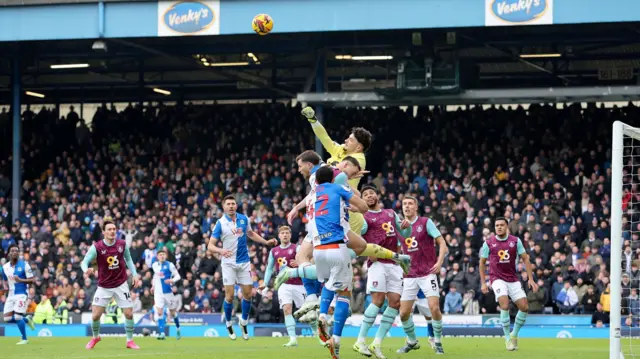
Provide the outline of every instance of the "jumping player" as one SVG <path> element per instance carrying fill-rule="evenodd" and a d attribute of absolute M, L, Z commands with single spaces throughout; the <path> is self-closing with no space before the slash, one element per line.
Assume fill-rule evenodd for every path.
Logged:
<path fill-rule="evenodd" d="M 384 259 L 391 259 L 402 266 L 403 271 L 407 272 L 410 265 L 410 256 L 399 254 L 375 244 L 366 242 L 361 236 L 351 230 L 346 211 L 342 220 L 347 231 L 347 246 L 360 256 L 369 256 Z M 309 179 L 311 190 L 307 198 L 294 207 L 288 218 L 291 223 L 291 213 L 296 213 L 307 205 L 315 192 L 316 182 L 316 171 L 326 165 L 322 163 L 320 157 L 316 152 L 308 150 L 304 152 L 296 159 L 299 171 L 304 177 Z M 310 263 L 313 247 L 311 243 L 313 236 L 308 233 L 299 250 L 297 258 L 300 268 L 296 270 L 287 270 L 280 273 L 276 279 L 275 288 L 293 276 L 297 276 L 301 278 L 307 278 L 315 276 L 314 268 Z M 352 157 L 346 157 L 341 163 L 343 174 L 337 169 L 330 168 L 338 181 L 345 180 L 345 176 L 356 177 L 362 177 L 362 171 L 357 160 Z M 318 301 L 307 300 L 301 309 L 294 313 L 294 317 L 298 318 L 310 311 L 317 309 L 319 305 Z M 357 192 L 352 186 L 351 190 Z M 312 293 L 307 293 L 309 298 Z"/>
<path fill-rule="evenodd" d="M 92 325 L 93 337 L 87 345 L 85 349 L 93 349 L 97 343 L 101 341 L 100 332 L 100 318 L 114 297 L 118 307 L 122 309 L 125 319 L 125 329 L 127 341 L 126 348 L 133 349 L 141 349 L 133 342 L 133 331 L 134 327 L 133 314 L 133 307 L 128 282 L 127 267 L 133 277 L 133 288 L 138 288 L 141 284 L 134 264 L 131 258 L 129 248 L 124 240 L 116 239 L 116 225 L 111 219 L 105 219 L 103 226 L 103 239 L 96 242 L 90 247 L 81 264 L 81 268 L 85 274 L 90 275 L 94 274 L 94 269 L 88 266 L 95 258 L 98 266 L 98 286 L 93 300 L 92 311 Z"/>
<path fill-rule="evenodd" d="M 237 204 L 235 199 L 231 194 L 223 198 L 223 207 L 225 214 L 217 221 L 208 244 L 208 250 L 221 255 L 222 274 L 225 296 L 223 307 L 229 338 L 235 341 L 236 337 L 232 324 L 232 317 L 234 290 L 236 284 L 241 286 L 243 295 L 242 304 L 242 317 L 240 324 L 243 340 L 249 340 L 247 325 L 251 307 L 253 281 L 251 277 L 247 238 L 264 245 L 273 246 L 277 244 L 276 239 L 266 240 L 252 230 L 247 216 L 237 212 Z M 217 240 L 222 240 L 222 249 L 216 246 Z"/>
<path fill-rule="evenodd" d="M 405 196 L 402 201 L 402 205 L 404 216 L 412 224 L 412 237 L 401 238 L 401 244 L 404 252 L 411 256 L 413 264 L 410 271 L 403 280 L 403 289 L 401 300 L 400 316 L 404 330 L 408 337 L 406 345 L 397 352 L 406 353 L 419 347 L 412 318 L 413 306 L 419 291 L 422 290 L 426 297 L 433 319 L 433 325 L 435 341 L 435 350 L 437 354 L 445 354 L 441 343 L 442 329 L 442 315 L 439 302 L 440 293 L 437 275 L 440 271 L 447 252 L 447 245 L 440 232 L 436 227 L 432 220 L 426 217 L 419 217 L 417 212 L 418 202 L 416 198 L 411 196 Z M 439 252 L 436 258 L 436 248 L 439 244 Z"/>
<path fill-rule="evenodd" d="M 160 335 L 156 338 L 163 341 L 166 337 L 164 332 L 167 318 L 166 311 L 169 311 L 169 317 L 174 319 L 177 331 L 176 339 L 181 339 L 179 319 L 177 315 L 179 300 L 173 292 L 173 287 L 181 278 L 181 277 L 174 264 L 167 261 L 167 253 L 165 248 L 157 253 L 157 261 L 152 264 L 152 269 L 154 273 L 152 289 L 154 296 L 154 302 L 156 321 L 158 323 Z"/>
<path fill-rule="evenodd" d="M 300 278 L 292 278 L 278 288 L 278 296 L 280 307 L 285 316 L 285 324 L 290 338 L 289 342 L 282 346 L 289 347 L 298 346 L 296 334 L 296 323 L 292 314 L 294 302 L 299 309 L 303 304 L 306 294 Z M 287 226 L 281 226 L 278 230 L 278 236 L 281 242 L 280 246 L 272 248 L 269 255 L 268 262 L 264 278 L 264 284 L 258 289 L 262 290 L 267 287 L 272 275 L 274 267 L 278 271 L 287 266 L 298 267 L 295 258 L 297 251 L 297 246 L 291 243 L 291 229 Z"/>
<path fill-rule="evenodd" d="M 332 183 L 334 175 L 331 167 L 323 166 L 316 171 L 317 186 L 307 209 L 314 248 L 314 259 L 316 264 L 318 280 L 323 281 L 324 285 L 321 296 L 318 332 L 320 339 L 327 343 L 333 359 L 339 359 L 340 340 L 344 326 L 349 314 L 350 299 L 353 276 L 351 265 L 351 258 L 345 242 L 348 230 L 348 224 L 343 222 L 347 203 L 354 208 L 362 213 L 366 212 L 368 208 L 364 200 L 354 195 L 352 191 L 347 187 Z M 330 338 L 327 331 L 327 318 L 329 306 L 335 294 L 338 294 L 337 302 L 334 314 L 333 336 Z"/>
<path fill-rule="evenodd" d="M 21 334 L 21 340 L 16 345 L 23 345 L 28 344 L 25 325 L 28 325 L 31 330 L 36 329 L 32 318 L 26 316 L 26 312 L 28 304 L 28 285 L 35 281 L 32 270 L 28 262 L 19 259 L 19 247 L 13 243 L 8 249 L 8 253 L 9 261 L 0 268 L 1 279 L 6 282 L 8 286 L 8 294 L 3 313 L 3 318 L 5 323 L 13 323 L 17 325 Z"/>
<path fill-rule="evenodd" d="M 372 295 L 372 301 L 364 312 L 364 317 L 357 340 L 353 347 L 354 351 L 366 356 L 374 355 L 379 359 L 386 359 L 381 349 L 381 343 L 392 326 L 395 318 L 399 314 L 403 273 L 401 268 L 391 260 L 371 258 L 368 264 L 367 291 Z M 383 208 L 379 200 L 379 195 L 377 189 L 371 186 L 365 186 L 362 190 L 362 197 L 365 201 L 369 209 L 364 215 L 365 222 L 362 231 L 363 238 L 369 243 L 375 243 L 387 249 L 398 251 L 400 239 L 398 232 L 405 238 L 411 236 L 411 225 L 408 220 L 401 220 L 393 210 Z M 384 303 L 386 298 L 389 304 L 383 314 L 381 322 L 373 342 L 368 348 L 366 345 L 366 339 L 368 331 L 375 321 L 377 315 Z"/>
<path fill-rule="evenodd" d="M 334 166 L 338 163 L 344 160 L 345 157 L 350 156 L 356 160 L 363 171 L 366 169 L 366 163 L 365 152 L 370 148 L 372 141 L 372 134 L 367 130 L 361 127 L 357 127 L 353 128 L 351 133 L 345 140 L 344 144 L 339 144 L 332 140 L 323 126 L 318 120 L 312 107 L 307 106 L 302 110 L 302 114 L 310 123 L 313 131 L 324 147 L 331 156 L 327 161 L 330 166 Z M 350 229 L 359 234 L 364 223 L 363 215 L 357 212 L 350 212 L 349 221 Z M 360 177 L 356 178 L 352 178 L 348 181 L 352 188 L 357 188 L 360 181 Z"/>
<path fill-rule="evenodd" d="M 519 346 L 517 342 L 519 331 L 526 321 L 528 310 L 528 302 L 525 293 L 519 280 L 517 271 L 518 257 L 522 257 L 528 277 L 528 285 L 536 293 L 539 287 L 534 280 L 529 256 L 526 251 L 520 239 L 508 233 L 508 223 L 505 217 L 496 218 L 494 225 L 495 234 L 485 241 L 480 251 L 480 280 L 482 284 L 481 291 L 486 294 L 489 289 L 486 283 L 486 262 L 489 261 L 489 267 L 491 286 L 501 309 L 500 319 L 504 330 L 506 349 L 510 351 L 517 350 Z M 516 316 L 513 332 L 510 333 L 509 298 L 515 303 L 519 310 Z"/>

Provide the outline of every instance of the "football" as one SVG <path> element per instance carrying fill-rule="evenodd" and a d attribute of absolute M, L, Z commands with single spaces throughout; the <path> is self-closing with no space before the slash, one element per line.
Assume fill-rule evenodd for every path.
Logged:
<path fill-rule="evenodd" d="M 265 14 L 259 14 L 254 17 L 252 23 L 252 27 L 255 32 L 260 35 L 265 35 L 272 31 L 273 27 L 273 19 L 269 15 Z"/>

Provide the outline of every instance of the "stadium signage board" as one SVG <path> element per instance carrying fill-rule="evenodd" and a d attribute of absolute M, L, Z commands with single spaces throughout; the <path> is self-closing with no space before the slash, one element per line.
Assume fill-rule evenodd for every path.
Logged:
<path fill-rule="evenodd" d="M 144 2 L 149 0 L 84 0 L 0 0 L 0 7 L 9 6 L 21 6 L 44 5 L 69 4 L 77 4 L 96 3 L 102 2 L 106 3 L 125 2 Z"/>
<path fill-rule="evenodd" d="M 485 0 L 485 26 L 506 26 L 529 25 L 547 25 L 553 23 L 553 0 Z"/>
<path fill-rule="evenodd" d="M 205 1 L 162 1 L 158 2 L 158 36 L 178 36 L 201 35 L 218 35 L 220 30 L 219 16 L 220 14 L 220 4 L 219 0 L 209 0 Z"/>

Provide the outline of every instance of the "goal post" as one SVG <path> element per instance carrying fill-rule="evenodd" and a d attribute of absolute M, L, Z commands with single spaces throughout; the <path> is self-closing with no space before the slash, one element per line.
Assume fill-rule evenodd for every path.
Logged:
<path fill-rule="evenodd" d="M 637 335 L 632 333 L 631 326 L 637 326 L 638 316 L 634 313 L 631 325 L 623 323 L 622 311 L 631 313 L 628 303 L 623 307 L 622 283 L 623 267 L 626 263 L 623 259 L 623 247 L 624 243 L 623 234 L 623 218 L 625 214 L 623 210 L 624 182 L 624 175 L 630 175 L 634 177 L 638 175 L 635 164 L 636 154 L 640 160 L 640 128 L 629 126 L 617 120 L 613 125 L 612 145 L 611 202 L 611 217 L 610 222 L 611 228 L 610 299 L 610 359 L 624 359 L 625 354 L 629 357 L 634 357 L 640 353 L 634 350 L 637 345 L 633 337 Z M 634 213 L 628 212 L 633 216 L 626 221 L 632 225 L 638 225 Z M 632 193 L 632 199 L 627 203 L 628 209 L 638 204 L 634 199 Z M 625 174 L 625 166 L 630 166 L 631 173 Z M 628 339 L 630 343 L 622 345 L 622 338 Z M 632 180 L 626 184 L 630 185 L 636 182 Z"/>
<path fill-rule="evenodd" d="M 622 236 L 622 201 L 623 191 L 622 187 L 624 147 L 624 134 L 626 125 L 619 121 L 613 123 L 612 150 L 611 208 L 611 254 L 610 277 L 611 288 L 610 327 L 610 352 L 609 359 L 620 359 L 621 355 L 621 300 L 622 252 L 622 247 L 623 243 Z"/>

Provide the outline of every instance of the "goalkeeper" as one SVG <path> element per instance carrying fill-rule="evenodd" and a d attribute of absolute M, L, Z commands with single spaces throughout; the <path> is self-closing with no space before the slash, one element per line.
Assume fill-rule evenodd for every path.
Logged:
<path fill-rule="evenodd" d="M 302 110 L 302 114 L 311 124 L 313 131 L 324 147 L 331 156 L 326 162 L 331 166 L 335 166 L 347 156 L 352 157 L 358 161 L 362 171 L 365 171 L 366 165 L 365 153 L 370 147 L 372 140 L 372 134 L 367 130 L 361 127 L 355 127 L 343 144 L 339 144 L 332 140 L 323 126 L 315 116 L 315 112 L 312 107 L 307 106 Z M 359 235 L 364 224 L 364 218 L 362 214 L 358 212 L 353 212 L 349 211 L 349 221 L 350 229 Z M 357 189 L 361 178 L 359 176 L 348 181 L 351 187 Z"/>

